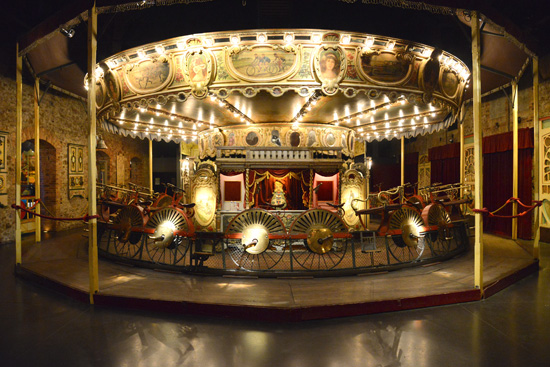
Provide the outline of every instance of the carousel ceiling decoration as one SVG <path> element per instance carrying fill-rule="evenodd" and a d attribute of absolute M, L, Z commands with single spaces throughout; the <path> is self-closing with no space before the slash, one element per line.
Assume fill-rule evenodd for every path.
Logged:
<path fill-rule="evenodd" d="M 415 136 L 448 127 L 456 118 L 471 74 L 463 62 L 447 52 L 422 44 L 379 36 L 347 32 L 307 29 L 255 30 L 197 34 L 146 45 L 117 54 L 99 63 L 96 70 L 96 98 L 99 121 L 106 130 L 132 136 L 177 141 L 195 141 L 200 133 L 219 129 L 258 126 L 273 123 L 287 123 L 295 128 L 307 124 L 349 129 L 357 137 L 368 141 Z"/>

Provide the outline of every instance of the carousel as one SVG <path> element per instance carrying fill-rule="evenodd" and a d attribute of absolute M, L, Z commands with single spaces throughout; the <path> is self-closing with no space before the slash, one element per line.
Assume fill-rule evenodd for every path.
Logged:
<path fill-rule="evenodd" d="M 164 192 L 154 192 L 150 187 L 98 184 L 98 249 L 102 256 L 135 265 L 187 272 L 271 276 L 308 274 L 316 276 L 373 272 L 442 261 L 465 251 L 468 246 L 468 225 L 463 211 L 468 207 L 470 187 L 462 184 L 422 186 L 404 182 L 402 167 L 400 186 L 371 193 L 370 171 L 372 163 L 367 148 L 369 141 L 401 139 L 401 161 L 403 165 L 404 139 L 448 128 L 458 117 L 470 73 L 465 64 L 451 54 L 431 46 L 375 35 L 320 29 L 261 29 L 189 35 L 148 44 L 113 55 L 96 65 L 94 86 L 86 76 L 86 88 L 94 87 L 98 125 L 103 131 L 133 138 L 170 141 L 181 145 L 179 185 L 166 183 Z M 408 185 L 413 194 L 404 194 Z"/>

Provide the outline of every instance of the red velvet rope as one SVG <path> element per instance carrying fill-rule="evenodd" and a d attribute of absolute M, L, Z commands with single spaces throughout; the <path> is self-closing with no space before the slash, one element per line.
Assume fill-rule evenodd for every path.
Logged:
<path fill-rule="evenodd" d="M 532 211 L 533 209 L 542 205 L 542 201 L 533 201 L 535 204 L 531 206 L 523 204 L 519 199 L 512 197 L 505 202 L 505 204 L 495 211 L 491 212 L 486 208 L 480 209 L 472 209 L 473 212 L 477 213 L 486 214 L 490 217 L 503 218 L 518 218 L 523 216 Z M 522 207 L 528 209 L 516 215 L 509 215 L 507 216 L 494 214 L 501 210 L 507 205 L 512 202 L 516 202 Z"/>
<path fill-rule="evenodd" d="M 18 210 L 22 210 L 32 215 L 38 216 L 42 218 L 59 221 L 83 221 L 87 222 L 91 219 L 95 219 L 99 218 L 99 215 L 89 215 L 87 214 L 83 217 L 74 218 L 54 217 L 38 214 L 33 211 L 16 204 L 12 204 L 11 207 L 14 209 Z"/>

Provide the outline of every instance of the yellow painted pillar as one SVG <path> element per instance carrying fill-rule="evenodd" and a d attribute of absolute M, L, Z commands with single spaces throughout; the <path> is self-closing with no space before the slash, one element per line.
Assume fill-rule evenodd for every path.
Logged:
<path fill-rule="evenodd" d="M 87 103 L 87 107 L 90 125 L 88 145 L 88 201 L 89 215 L 97 215 L 96 177 L 97 175 L 96 158 L 96 107 L 95 103 L 96 99 L 96 69 L 97 37 L 97 12 L 94 0 L 92 7 L 88 12 L 88 71 L 89 83 Z M 89 219 L 89 285 L 90 303 L 94 304 L 94 296 L 99 291 L 98 268 L 97 229 L 97 219 Z"/>
<path fill-rule="evenodd" d="M 482 136 L 481 113 L 481 90 L 480 67 L 480 34 L 478 12 L 473 10 L 471 21 L 472 43 L 472 65 L 473 103 L 474 160 L 475 178 L 475 209 L 483 209 L 483 175 Z M 474 286 L 483 292 L 483 215 L 480 213 L 475 213 L 475 229 L 474 252 Z"/>
<path fill-rule="evenodd" d="M 20 206 L 21 200 L 21 159 L 22 151 L 21 153 L 22 133 L 22 58 L 19 54 L 19 46 L 17 43 L 16 48 L 16 142 L 15 149 L 16 153 L 15 176 L 15 187 L 16 191 L 15 196 L 15 203 Z M 15 222 L 16 226 L 15 242 L 16 246 L 16 265 L 21 265 L 21 224 L 20 213 L 16 211 L 16 218 Z"/>
<path fill-rule="evenodd" d="M 35 197 L 38 202 L 41 197 L 40 194 L 41 183 L 40 168 L 40 109 L 39 103 L 40 97 L 40 87 L 39 80 L 37 77 L 35 80 L 34 92 L 34 116 L 35 138 Z M 41 219 L 39 216 L 35 216 L 35 242 L 41 242 Z M 35 211 L 37 214 L 41 214 L 41 204 L 37 204 L 35 207 Z"/>
<path fill-rule="evenodd" d="M 517 82 L 512 82 L 513 106 L 513 159 L 512 166 L 513 172 L 512 176 L 513 184 L 512 186 L 513 190 L 512 196 L 517 199 L 518 195 L 518 156 L 519 152 L 518 143 L 518 103 L 519 99 L 518 96 L 519 90 Z M 512 218 L 512 239 L 517 239 L 517 225 L 518 221 L 517 218 Z M 513 211 L 512 215 L 517 215 L 518 204 L 514 201 L 512 209 Z"/>
<path fill-rule="evenodd" d="M 465 179 L 465 156 L 464 133 L 464 129 L 463 116 L 461 112 L 460 117 L 459 127 L 460 141 L 460 184 L 461 182 L 460 197 L 463 198 L 464 196 L 464 188 L 461 186 L 464 185 Z M 463 209 L 465 206 L 464 204 Z"/>
<path fill-rule="evenodd" d="M 539 109 L 539 72 L 538 57 L 534 56 L 532 59 L 533 65 L 533 113 L 534 137 L 533 160 L 533 180 L 534 178 L 533 187 L 534 187 L 533 194 L 533 199 L 536 201 L 540 200 L 540 186 L 541 182 L 540 173 L 540 132 Z M 535 222 L 534 234 L 533 255 L 534 259 L 539 259 L 540 247 L 539 243 L 540 239 L 541 208 L 539 207 L 535 212 L 534 216 Z"/>
<path fill-rule="evenodd" d="M 153 185 L 153 145 L 151 137 L 149 140 L 149 185 L 151 195 L 153 192 L 154 194 Z"/>

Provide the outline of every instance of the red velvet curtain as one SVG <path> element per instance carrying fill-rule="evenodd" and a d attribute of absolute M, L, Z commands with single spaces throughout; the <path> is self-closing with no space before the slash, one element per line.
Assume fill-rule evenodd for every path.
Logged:
<path fill-rule="evenodd" d="M 250 189 L 249 194 L 249 202 L 253 202 L 253 207 L 261 207 L 268 208 L 271 202 L 276 181 L 282 182 L 287 204 L 285 209 L 290 210 L 306 210 L 309 205 L 309 189 L 310 175 L 309 170 L 278 170 L 272 169 L 268 170 L 264 169 L 258 169 L 249 171 L 248 185 Z M 270 173 L 263 180 L 257 181 L 260 177 L 266 173 Z M 294 175 L 290 175 L 291 171 Z"/>
<path fill-rule="evenodd" d="M 382 164 L 375 162 L 373 162 L 370 179 L 371 185 L 371 191 L 374 190 L 378 191 L 378 187 L 374 187 L 380 185 L 380 190 L 387 190 L 395 187 L 400 185 L 400 164 Z"/>
<path fill-rule="evenodd" d="M 405 183 L 409 183 L 413 186 L 405 189 L 405 192 L 409 194 L 415 194 L 414 190 L 418 181 L 418 159 L 420 153 L 416 152 L 405 154 Z"/>
<path fill-rule="evenodd" d="M 492 211 L 501 207 L 512 195 L 512 175 L 513 139 L 512 132 L 508 132 L 483 138 L 483 173 L 484 177 L 483 206 Z M 533 147 L 533 129 L 520 129 L 518 133 L 519 150 L 518 155 L 518 197 L 525 205 L 532 205 L 532 169 Z M 512 219 L 494 218 L 484 216 L 484 231 L 500 235 L 511 236 Z M 532 212 L 518 219 L 518 238 L 532 239 Z M 510 204 L 497 214 L 512 215 L 512 206 Z M 523 212 L 522 208 L 518 206 L 518 212 Z"/>
<path fill-rule="evenodd" d="M 448 184 L 460 182 L 460 143 L 454 143 L 428 149 L 428 157 L 431 163 L 431 183 L 437 183 Z"/>

